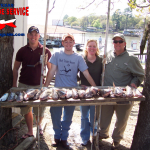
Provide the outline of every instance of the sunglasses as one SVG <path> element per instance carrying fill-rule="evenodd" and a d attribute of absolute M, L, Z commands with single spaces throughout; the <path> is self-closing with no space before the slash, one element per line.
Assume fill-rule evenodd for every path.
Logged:
<path fill-rule="evenodd" d="M 113 43 L 118 44 L 116 43 L 120 43 L 120 44 L 124 42 L 123 40 L 118 40 L 120 41 L 114 40 Z"/>

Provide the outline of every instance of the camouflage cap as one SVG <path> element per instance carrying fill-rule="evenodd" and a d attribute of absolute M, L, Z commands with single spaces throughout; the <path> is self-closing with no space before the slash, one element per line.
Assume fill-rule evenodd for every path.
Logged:
<path fill-rule="evenodd" d="M 114 35 L 112 39 L 113 41 L 116 37 L 120 37 L 125 43 L 126 41 L 124 35 L 120 33 L 118 33 Z"/>

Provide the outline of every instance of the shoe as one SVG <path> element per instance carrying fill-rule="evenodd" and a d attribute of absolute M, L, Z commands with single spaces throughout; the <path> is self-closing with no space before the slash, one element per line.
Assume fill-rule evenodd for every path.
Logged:
<path fill-rule="evenodd" d="M 88 146 L 86 145 L 91 144 L 90 140 L 86 141 L 88 142 L 84 141 L 84 142 L 80 144 L 83 146 Z"/>
<path fill-rule="evenodd" d="M 119 147 L 120 143 L 120 142 L 113 141 L 112 146 L 115 148 Z"/>
<path fill-rule="evenodd" d="M 62 143 L 63 148 L 68 149 L 70 149 L 70 147 L 67 141 L 68 140 L 61 140 L 61 145 Z"/>
<path fill-rule="evenodd" d="M 21 139 L 25 139 L 29 137 L 34 137 L 34 135 L 24 134 L 21 138 Z"/>
<path fill-rule="evenodd" d="M 110 137 L 108 136 L 103 137 L 105 136 L 99 136 L 99 140 L 106 139 Z"/>
<path fill-rule="evenodd" d="M 43 135 L 43 130 L 41 129 L 39 129 L 39 133 L 42 137 Z"/>
<path fill-rule="evenodd" d="M 55 147 L 59 147 L 58 146 L 60 142 L 60 139 L 54 139 L 54 140 L 51 145 L 51 146 Z"/>

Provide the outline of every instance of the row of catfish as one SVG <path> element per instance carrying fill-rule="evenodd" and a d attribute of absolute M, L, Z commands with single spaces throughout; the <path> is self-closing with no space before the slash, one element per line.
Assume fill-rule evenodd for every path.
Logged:
<path fill-rule="evenodd" d="M 129 86 L 124 87 L 126 88 L 116 87 L 112 87 L 105 89 L 100 89 L 96 87 L 90 87 L 84 86 L 80 89 L 72 88 L 73 89 L 61 88 L 62 89 L 56 88 L 50 88 L 44 87 L 41 89 L 27 89 L 26 91 L 20 92 L 10 92 L 10 94 L 6 93 L 0 98 L 0 101 L 6 101 L 10 102 L 14 101 L 21 102 L 24 100 L 24 101 L 40 99 L 42 101 L 49 99 L 57 100 L 60 99 L 67 99 L 71 98 L 76 99 L 80 98 L 81 99 L 86 99 L 94 97 L 112 97 L 110 98 L 119 97 L 124 97 L 122 98 L 131 97 L 143 97 L 143 96 L 139 91 L 138 89 L 133 88 Z"/>

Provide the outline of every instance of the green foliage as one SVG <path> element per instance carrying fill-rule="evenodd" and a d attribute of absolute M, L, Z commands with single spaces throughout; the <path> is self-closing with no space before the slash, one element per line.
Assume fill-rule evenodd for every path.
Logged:
<path fill-rule="evenodd" d="M 141 21 L 139 18 L 139 22 L 134 26 L 137 28 L 144 27 L 144 23 L 142 19 Z"/>
<path fill-rule="evenodd" d="M 70 17 L 69 16 L 67 20 L 69 24 L 70 25 L 77 20 L 77 18 L 73 16 Z"/>
<path fill-rule="evenodd" d="M 116 31 L 120 30 L 120 23 L 122 20 L 122 15 L 120 9 L 116 10 L 112 16 L 112 21 L 114 22 L 115 28 Z"/>
<path fill-rule="evenodd" d="M 88 17 L 87 22 L 88 26 L 94 26 L 92 25 L 93 21 L 97 20 L 99 17 L 93 14 L 90 14 Z"/>
<path fill-rule="evenodd" d="M 137 17 L 132 15 L 132 9 L 129 7 L 125 9 L 124 10 L 122 13 L 120 9 L 119 9 L 114 12 L 112 16 L 110 16 L 109 25 L 110 29 L 112 29 L 117 32 L 118 32 L 127 28 L 143 28 L 144 24 L 144 17 Z M 73 16 L 69 17 L 68 15 L 65 15 L 63 19 L 65 24 L 67 25 L 74 26 L 79 26 L 83 29 L 81 30 L 86 30 L 88 26 L 89 27 L 93 27 L 91 26 L 98 28 L 102 28 L 104 31 L 106 28 L 107 16 L 105 15 L 98 16 L 93 13 L 91 15 L 85 16 L 81 18 L 77 18 Z M 147 17 L 147 21 L 149 19 L 150 21 L 150 18 Z"/>
<path fill-rule="evenodd" d="M 64 24 L 67 25 L 68 25 L 68 17 L 70 17 L 66 14 L 63 18 Z"/>
<path fill-rule="evenodd" d="M 93 22 L 93 27 L 100 28 L 101 28 L 100 20 L 98 19 L 93 21 L 94 23 Z"/>
<path fill-rule="evenodd" d="M 66 14 L 63 18 L 63 20 L 67 20 L 69 16 Z"/>
<path fill-rule="evenodd" d="M 146 15 L 150 13 L 150 0 L 128 0 L 128 4 L 131 9 L 135 9 L 139 14 L 140 15 L 144 15 L 142 14 Z"/>
<path fill-rule="evenodd" d="M 80 22 L 80 26 L 84 31 L 86 29 L 88 25 L 88 20 L 87 22 L 88 18 L 88 17 L 85 16 L 81 18 L 79 22 Z"/>
<path fill-rule="evenodd" d="M 132 17 L 132 11 L 130 7 L 123 10 L 125 11 L 123 13 L 125 21 L 124 24 L 125 22 L 125 27 L 123 27 L 127 29 L 129 26 L 128 22 L 130 17 L 131 19 Z"/>
<path fill-rule="evenodd" d="M 71 26 L 78 26 L 79 25 L 78 21 L 75 21 L 71 23 Z"/>

